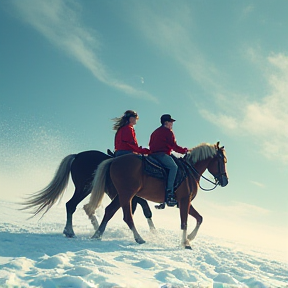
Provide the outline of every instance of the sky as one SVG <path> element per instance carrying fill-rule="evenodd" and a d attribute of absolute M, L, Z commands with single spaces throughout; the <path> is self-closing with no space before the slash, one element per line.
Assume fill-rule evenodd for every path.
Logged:
<path fill-rule="evenodd" d="M 230 233 L 284 247 L 287 252 L 288 225 L 287 177 L 288 173 L 288 19 L 288 2 L 283 0 L 276 1 L 198 1 L 194 0 L 166 1 L 69 1 L 5 0 L 0 2 L 0 183 L 0 200 L 17 201 L 27 194 L 41 189 L 48 184 L 60 162 L 66 155 L 88 150 L 113 150 L 114 133 L 111 118 L 122 116 L 127 109 L 136 110 L 140 117 L 135 129 L 139 144 L 147 148 L 150 135 L 160 124 L 160 116 L 169 112 L 176 121 L 173 128 L 178 144 L 190 148 L 204 142 L 213 144 L 218 141 L 225 146 L 228 162 L 229 185 L 209 193 L 200 191 L 194 202 L 195 207 L 214 230 L 226 236 Z M 202 187 L 211 188 L 208 183 L 202 182 Z"/>

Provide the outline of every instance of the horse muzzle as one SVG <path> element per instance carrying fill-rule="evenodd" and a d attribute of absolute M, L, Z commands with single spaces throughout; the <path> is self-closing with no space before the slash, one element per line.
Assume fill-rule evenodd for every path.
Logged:
<path fill-rule="evenodd" d="M 225 187 L 228 183 L 229 182 L 228 179 L 227 174 L 225 173 L 218 175 L 216 178 L 218 182 L 218 183 L 221 187 Z"/>

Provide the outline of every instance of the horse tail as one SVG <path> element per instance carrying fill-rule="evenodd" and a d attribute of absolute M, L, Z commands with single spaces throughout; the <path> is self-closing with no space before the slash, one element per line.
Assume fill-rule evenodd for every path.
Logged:
<path fill-rule="evenodd" d="M 65 157 L 61 162 L 51 182 L 43 189 L 39 191 L 34 195 L 28 197 L 26 202 L 22 203 L 25 207 L 20 210 L 24 210 L 32 208 L 37 207 L 33 213 L 33 217 L 44 210 L 43 214 L 41 218 L 45 215 L 63 193 L 66 188 L 68 184 L 69 177 L 71 168 L 71 165 L 77 154 L 72 154 Z"/>
<path fill-rule="evenodd" d="M 104 196 L 104 194 L 106 187 L 106 182 L 107 174 L 109 170 L 111 164 L 114 159 L 113 158 L 104 161 L 100 163 L 97 169 L 96 173 L 92 182 L 92 187 L 90 199 L 88 204 L 84 205 L 84 209 L 89 218 L 95 213 L 95 211 L 100 205 Z"/>

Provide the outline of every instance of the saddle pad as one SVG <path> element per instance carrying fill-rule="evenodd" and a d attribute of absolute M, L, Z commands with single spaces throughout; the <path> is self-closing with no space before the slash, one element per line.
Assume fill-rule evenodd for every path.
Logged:
<path fill-rule="evenodd" d="M 151 156 L 142 156 L 143 162 L 144 172 L 148 175 L 156 178 L 165 180 L 165 182 L 167 182 L 168 170 L 163 167 L 160 162 L 156 160 L 153 156 L 149 155 Z M 178 158 L 173 155 L 171 155 L 171 156 L 177 165 L 178 167 L 177 173 L 174 184 L 174 191 L 178 190 L 177 189 L 186 178 L 188 174 L 189 169 L 188 166 L 183 158 Z"/>

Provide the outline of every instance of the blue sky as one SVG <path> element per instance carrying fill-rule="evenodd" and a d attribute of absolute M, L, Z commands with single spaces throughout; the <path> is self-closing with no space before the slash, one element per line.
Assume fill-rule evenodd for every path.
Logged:
<path fill-rule="evenodd" d="M 199 192 L 194 205 L 204 217 L 208 214 L 211 218 L 231 219 L 231 225 L 250 225 L 254 232 L 259 228 L 287 241 L 288 219 L 287 183 L 288 169 L 288 34 L 287 1 L 149 1 L 27 1 L 0 1 L 0 129 L 1 133 L 0 198 L 6 200 L 13 200 L 27 193 L 43 188 L 51 178 L 57 165 L 67 154 L 90 150 L 100 150 L 113 149 L 112 118 L 119 116 L 127 109 L 135 109 L 141 116 L 135 128 L 139 144 L 147 147 L 150 135 L 159 125 L 159 119 L 162 114 L 169 113 L 176 119 L 174 130 L 178 143 L 182 146 L 193 147 L 203 142 L 215 143 L 219 140 L 225 147 L 228 158 L 229 185 L 212 193 Z"/>

